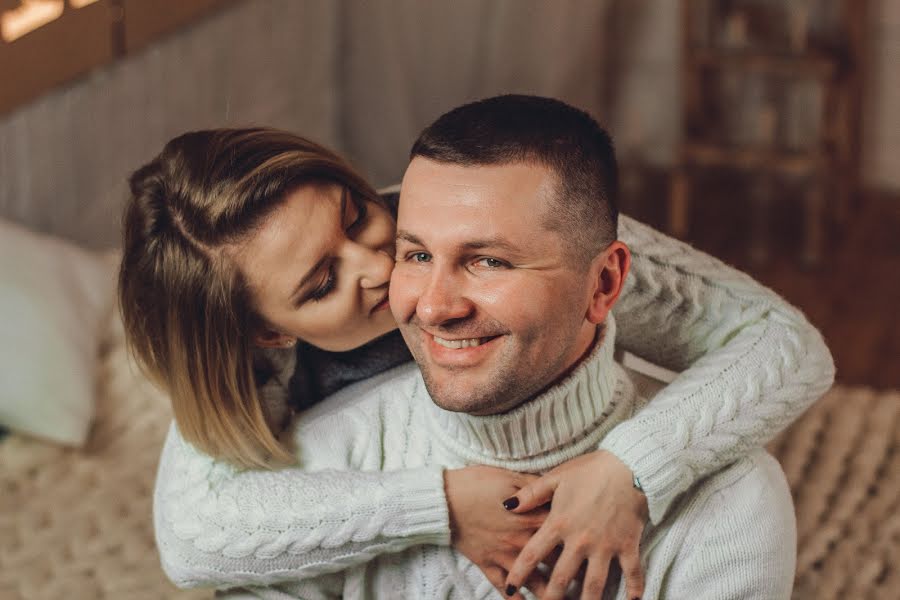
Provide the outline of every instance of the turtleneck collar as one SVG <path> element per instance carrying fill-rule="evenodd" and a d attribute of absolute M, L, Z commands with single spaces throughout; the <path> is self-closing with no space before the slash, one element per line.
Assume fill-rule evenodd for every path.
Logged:
<path fill-rule="evenodd" d="M 485 416 L 478 416 L 443 410 L 432 402 L 419 375 L 418 383 L 419 391 L 427 405 L 432 433 L 445 448 L 468 463 L 487 464 L 527 472 L 540 472 L 596 448 L 603 436 L 614 426 L 631 415 L 634 403 L 634 388 L 621 367 L 614 361 L 615 323 L 610 314 L 605 323 L 605 329 L 595 342 L 593 349 L 568 375 L 537 397 L 504 414 Z"/>

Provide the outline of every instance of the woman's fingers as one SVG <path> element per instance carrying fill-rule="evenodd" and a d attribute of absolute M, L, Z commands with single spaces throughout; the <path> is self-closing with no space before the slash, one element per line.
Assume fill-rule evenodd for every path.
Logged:
<path fill-rule="evenodd" d="M 511 566 L 532 535 L 543 523 L 549 511 L 545 509 L 532 511 L 526 514 L 518 514 L 504 510 L 500 503 L 502 499 L 509 496 L 537 477 L 517 473 L 493 467 L 479 466 L 471 466 L 444 472 L 445 486 L 453 547 L 476 565 L 501 592 L 505 592 L 507 568 Z M 496 581 L 496 573 L 488 575 L 489 571 L 498 567 L 503 569 L 502 581 Z"/>
<path fill-rule="evenodd" d="M 504 507 L 516 513 L 524 513 L 539 507 L 551 501 L 554 492 L 558 483 L 558 478 L 551 472 L 541 477 L 534 479 L 525 485 L 513 496 L 503 501 Z"/>
<path fill-rule="evenodd" d="M 558 539 L 545 522 L 524 546 L 510 569 L 507 578 L 507 584 L 515 588 L 521 587 L 525 581 L 535 570 L 538 564 L 549 554 L 554 550 L 558 543 Z"/>
<path fill-rule="evenodd" d="M 531 593 L 539 598 L 543 597 L 546 591 L 547 583 L 545 576 L 536 571 L 527 578 L 522 587 L 528 589 Z M 507 598 L 517 598 L 521 597 L 519 592 L 521 588 L 516 588 L 511 585 L 507 585 L 505 590 L 501 590 Z M 508 594 L 512 592 L 512 597 Z"/>
<path fill-rule="evenodd" d="M 549 579 L 545 593 L 541 596 L 541 600 L 561 600 L 563 599 L 570 584 L 576 576 L 585 558 L 574 549 L 568 549 L 564 548 L 562 554 L 554 567 Z"/>
<path fill-rule="evenodd" d="M 607 580 L 611 559 L 608 555 L 599 555 L 589 560 L 584 577 L 581 596 L 581 600 L 595 600 L 601 598 Z M 629 600 L 635 596 L 628 595 Z"/>
<path fill-rule="evenodd" d="M 535 570 L 527 579 L 524 586 L 539 598 L 543 597 L 546 591 L 547 582 L 545 576 L 536 571 Z"/>
<path fill-rule="evenodd" d="M 483 572 L 493 586 L 505 597 L 511 598 L 513 600 L 524 600 L 523 596 L 514 589 L 512 594 L 508 594 L 509 588 L 507 587 L 506 578 L 507 573 L 506 570 L 498 566 L 488 568 L 483 570 Z"/>
<path fill-rule="evenodd" d="M 541 563 L 552 569 L 560 557 L 562 553 L 562 545 L 557 545 L 552 551 L 541 560 Z"/>
<path fill-rule="evenodd" d="M 642 598 L 644 593 L 644 575 L 640 560 L 639 550 L 636 546 L 635 548 L 630 548 L 620 554 L 618 558 L 621 567 L 626 589 L 626 597 L 630 600 Z"/>

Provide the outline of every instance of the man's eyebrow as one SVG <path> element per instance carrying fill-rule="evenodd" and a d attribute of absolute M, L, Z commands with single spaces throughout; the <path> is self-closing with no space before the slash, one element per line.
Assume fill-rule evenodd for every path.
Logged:
<path fill-rule="evenodd" d="M 472 240 L 462 243 L 459 247 L 465 250 L 480 250 L 486 248 L 495 248 L 514 253 L 520 253 L 521 249 L 504 238 L 499 236 Z M 404 230 L 398 230 L 396 237 L 398 241 L 405 241 L 415 245 L 426 246 L 416 235 Z"/>
<path fill-rule="evenodd" d="M 495 248 L 504 250 L 510 252 L 519 252 L 521 249 L 504 238 L 499 236 L 487 238 L 473 240 L 461 244 L 461 247 L 469 250 L 478 250 L 486 248 Z"/>
<path fill-rule="evenodd" d="M 418 237 L 411 233 L 404 230 L 398 229 L 396 233 L 396 241 L 405 241 L 412 244 L 424 246 L 424 244 Z"/>

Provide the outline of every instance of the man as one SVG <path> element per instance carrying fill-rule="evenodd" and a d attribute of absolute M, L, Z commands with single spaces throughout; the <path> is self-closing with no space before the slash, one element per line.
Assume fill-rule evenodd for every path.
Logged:
<path fill-rule="evenodd" d="M 612 359 L 616 325 L 610 311 L 621 294 L 631 258 L 627 246 L 616 240 L 615 161 L 609 137 L 589 116 L 554 100 L 507 95 L 464 106 L 441 117 L 417 141 L 402 185 L 395 266 L 390 293 L 391 308 L 418 365 L 407 365 L 347 389 L 302 417 L 295 434 L 305 469 L 397 470 L 435 464 L 451 468 L 477 463 L 525 472 L 545 472 L 571 458 L 595 449 L 614 426 L 631 416 L 644 402 L 623 368 Z M 760 450 L 706 480 L 677 501 L 660 523 L 646 527 L 640 549 L 646 574 L 645 598 L 787 598 L 794 575 L 794 522 L 790 496 L 777 462 Z M 253 591 L 264 597 L 437 598 L 484 598 L 498 594 L 485 575 L 453 547 L 417 546 L 332 575 Z M 575 573 L 580 565 L 567 557 L 575 548 L 563 548 L 556 566 Z M 624 598 L 625 588 L 612 576 L 604 597 Z M 609 566 L 595 561 L 584 575 L 594 579 L 592 570 Z"/>

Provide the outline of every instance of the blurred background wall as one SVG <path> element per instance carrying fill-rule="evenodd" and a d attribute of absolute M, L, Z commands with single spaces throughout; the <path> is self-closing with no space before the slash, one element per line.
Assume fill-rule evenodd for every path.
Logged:
<path fill-rule="evenodd" d="M 623 208 L 633 214 L 747 270 L 802 306 L 829 337 L 849 346 L 843 364 L 855 379 L 900 387 L 900 375 L 874 365 L 886 353 L 900 356 L 900 282 L 900 2 L 893 0 L 637 0 L 458 0 L 452 2 L 323 0 L 0 0 L 5 37 L 0 49 L 0 216 L 96 249 L 117 246 L 119 214 L 129 173 L 160 150 L 166 140 L 186 130 L 207 127 L 262 124 L 294 130 L 345 153 L 378 185 L 396 183 L 402 175 L 408 150 L 420 129 L 444 111 L 463 102 L 505 91 L 557 96 L 590 112 L 613 132 L 624 174 Z M 707 13 L 715 6 L 721 20 L 713 34 L 733 43 L 784 29 L 793 36 L 796 15 L 812 21 L 815 10 L 834 15 L 840 27 L 861 14 L 856 59 L 836 59 L 837 69 L 860 80 L 857 167 L 836 169 L 820 164 L 815 176 L 796 181 L 723 171 L 693 178 L 681 219 L 672 220 L 673 179 L 683 164 L 685 70 L 683 5 Z M 59 13 L 11 41 L 8 24 L 37 5 Z M 827 177 L 853 170 L 861 177 L 849 205 L 837 201 Z M 778 57 L 761 67 L 784 75 L 820 60 Z M 851 275 L 856 286 L 888 281 L 870 293 L 848 294 L 845 284 Z M 727 118 L 745 109 L 726 103 L 720 110 Z M 771 125 L 765 104 L 757 130 Z M 813 235 L 816 248 L 800 248 Z"/>
<path fill-rule="evenodd" d="M 115 216 L 123 198 L 125 176 L 178 132 L 193 128 L 258 123 L 293 129 L 346 153 L 380 186 L 400 178 L 411 141 L 422 127 L 448 108 L 469 100 L 503 92 L 529 92 L 559 97 L 588 110 L 613 131 L 621 156 L 662 167 L 673 164 L 680 133 L 679 3 L 673 0 L 597 1 L 514 0 L 435 2 L 396 0 L 373 2 L 302 0 L 251 0 L 227 2 L 195 1 L 210 8 L 171 34 L 141 41 L 145 45 L 0 115 L 0 215 L 100 248 L 117 243 Z M 877 0 L 870 3 L 867 20 L 868 47 L 863 107 L 863 181 L 870 187 L 900 190 L 900 111 L 890 109 L 900 106 L 900 2 Z M 78 10 L 122 11 L 145 18 L 166 9 L 167 2 L 103 0 Z M 34 66 L 21 62 L 4 66 L 4 87 L 12 86 Z M 4 0 L 8 11 L 22 4 Z M 51 55 L 40 58 L 43 64 L 57 59 Z"/>

